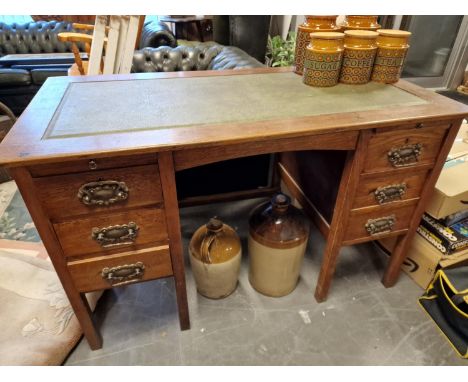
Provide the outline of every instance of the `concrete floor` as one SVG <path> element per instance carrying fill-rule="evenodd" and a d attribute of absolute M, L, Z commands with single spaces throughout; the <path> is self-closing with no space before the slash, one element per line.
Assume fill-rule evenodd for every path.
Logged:
<path fill-rule="evenodd" d="M 238 289 L 224 300 L 210 300 L 197 294 L 186 253 L 186 268 L 187 288 L 192 330 L 181 332 L 179 327 L 173 279 L 163 279 L 119 288 L 105 293 L 98 304 L 95 314 L 104 340 L 103 348 L 92 352 L 83 338 L 64 365 L 467 365 L 468 361 L 460 359 L 416 301 L 424 291 L 403 273 L 395 287 L 386 290 L 380 282 L 387 258 L 371 244 L 347 247 L 342 250 L 328 300 L 320 305 L 314 300 L 313 293 L 318 275 L 325 239 L 313 228 L 297 288 L 290 295 L 280 298 L 265 297 L 253 290 L 248 282 L 248 254 L 244 253 Z M 247 216 L 260 199 L 183 209 L 181 222 L 185 250 L 192 233 L 215 214 L 237 229 L 246 249 Z"/>

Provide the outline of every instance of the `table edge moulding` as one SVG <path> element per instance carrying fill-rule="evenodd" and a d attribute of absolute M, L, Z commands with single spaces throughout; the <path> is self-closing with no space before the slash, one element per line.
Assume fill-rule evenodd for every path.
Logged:
<path fill-rule="evenodd" d="M 339 85 L 333 90 L 319 90 L 307 87 L 291 68 L 261 68 L 221 71 L 155 73 L 49 78 L 0 145 L 0 164 L 7 167 L 18 186 L 91 348 L 102 348 L 102 340 L 85 297 L 85 292 L 166 277 L 174 277 L 180 325 L 182 330 L 190 328 L 175 172 L 224 160 L 260 154 L 278 153 L 277 170 L 286 188 L 298 200 L 326 238 L 326 246 L 315 294 L 317 301 L 326 300 L 341 247 L 391 236 L 398 236 L 397 244 L 391 255 L 382 280 L 386 288 L 395 284 L 411 240 L 463 119 L 468 115 L 468 107 L 402 80 L 392 85 L 367 85 L 378 93 L 401 95 L 401 104 L 383 98 L 374 104 L 358 85 Z M 156 97 L 147 97 L 137 109 L 125 107 L 125 94 L 95 94 L 92 90 L 97 83 L 106 82 L 107 89 L 137 89 L 150 83 L 144 80 L 157 80 L 154 86 L 168 86 L 157 81 L 178 81 L 178 93 L 164 100 L 166 126 L 156 126 L 159 120 L 151 114 Z M 215 92 L 198 101 L 199 108 L 191 114 L 175 116 L 176 104 L 190 105 L 191 94 L 180 89 L 188 84 L 200 84 Z M 251 118 L 235 111 L 218 119 L 215 109 L 228 110 L 230 104 L 242 105 L 246 101 L 232 98 L 245 93 L 247 102 L 255 102 L 264 117 L 256 118 L 255 107 L 245 111 L 254 114 Z M 350 98 L 347 111 L 326 113 L 326 100 Z M 277 79 L 292 85 L 290 89 L 270 87 L 271 95 L 257 85 Z M 107 110 L 121 96 L 125 118 L 120 121 Z M 100 131 L 99 110 L 109 118 L 111 131 Z M 323 102 L 325 106 L 315 114 L 307 108 L 307 102 Z M 228 94 L 215 91 L 231 84 L 241 87 Z M 306 98 L 296 99 L 289 97 L 291 88 Z M 64 117 L 60 110 L 67 110 L 68 101 L 75 108 Z M 64 96 L 73 87 L 77 92 L 71 100 Z M 210 122 L 203 124 L 203 117 L 213 109 Z M 132 118 L 139 119 L 140 127 L 133 130 Z M 371 106 L 359 108 L 360 101 Z M 79 251 L 73 247 L 85 242 Z M 171 120 L 182 121 L 171 127 Z M 86 104 L 87 96 L 94 101 Z M 126 125 L 130 129 L 118 131 Z M 69 209 L 57 208 L 68 205 Z"/>

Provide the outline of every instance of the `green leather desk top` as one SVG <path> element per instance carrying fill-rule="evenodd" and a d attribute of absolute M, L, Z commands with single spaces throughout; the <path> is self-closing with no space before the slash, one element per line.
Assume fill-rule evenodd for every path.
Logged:
<path fill-rule="evenodd" d="M 315 88 L 303 84 L 300 76 L 293 73 L 271 73 L 234 76 L 218 76 L 183 78 L 147 79 L 125 81 L 71 82 L 68 87 L 42 139 L 80 137 L 102 134 L 195 126 L 202 125 L 260 121 L 293 118 L 347 112 L 376 110 L 424 104 L 428 102 L 397 87 L 371 82 L 364 85 L 348 85 L 342 84 L 329 88 Z"/>

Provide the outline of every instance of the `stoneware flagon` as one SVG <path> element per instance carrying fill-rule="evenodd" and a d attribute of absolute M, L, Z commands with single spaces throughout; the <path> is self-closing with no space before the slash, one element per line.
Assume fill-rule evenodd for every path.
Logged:
<path fill-rule="evenodd" d="M 319 16 L 307 15 L 304 23 L 298 26 L 297 36 L 296 36 L 295 59 L 295 73 L 302 75 L 304 66 L 305 52 L 310 40 L 310 33 L 317 32 L 326 32 L 339 31 L 340 27 L 336 25 L 336 20 L 337 16 Z"/>
<path fill-rule="evenodd" d="M 364 84 L 370 81 L 373 65 L 377 50 L 377 45 L 376 40 L 378 36 L 377 32 L 361 30 L 348 30 L 343 33 L 345 34 L 343 60 L 341 68 L 340 77 L 339 81 L 343 83 L 352 84 Z"/>
<path fill-rule="evenodd" d="M 189 246 L 189 254 L 191 266 L 197 287 L 198 292 L 202 295 L 209 298 L 216 299 L 222 298 L 231 294 L 236 289 L 240 269 L 241 259 L 241 245 L 240 240 L 235 230 L 217 218 L 211 218 L 207 224 L 200 227 L 194 234 L 191 239 Z"/>
<path fill-rule="evenodd" d="M 309 233 L 309 223 L 303 212 L 292 205 L 289 196 L 280 193 L 274 196 L 271 200 L 260 205 L 252 211 L 249 221 L 248 251 L 249 257 L 249 281 L 254 289 L 267 296 L 278 297 L 291 293 L 297 285 L 301 266 L 307 244 Z"/>
<path fill-rule="evenodd" d="M 409 47 L 408 42 L 411 35 L 411 32 L 401 30 L 379 29 L 378 31 L 379 35 L 377 39 L 377 45 L 378 47 L 372 74 L 372 81 L 387 83 L 394 83 L 399 80 L 403 67 L 404 60 L 406 56 Z"/>
<path fill-rule="evenodd" d="M 340 32 L 315 32 L 310 34 L 310 42 L 306 50 L 303 78 L 303 83 L 307 85 L 319 87 L 328 87 L 336 85 L 338 82 L 343 54 L 344 46 L 344 34 Z"/>

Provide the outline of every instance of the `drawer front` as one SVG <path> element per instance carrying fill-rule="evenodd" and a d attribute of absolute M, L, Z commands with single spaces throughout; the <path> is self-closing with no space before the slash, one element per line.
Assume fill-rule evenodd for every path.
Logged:
<path fill-rule="evenodd" d="M 168 246 L 152 248 L 89 259 L 69 262 L 67 265 L 72 278 L 77 289 L 81 292 L 87 292 L 111 288 L 118 286 L 170 276 L 173 274 L 170 256 Z"/>
<path fill-rule="evenodd" d="M 123 208 L 140 207 L 162 202 L 162 194 L 158 165 L 147 165 L 120 169 L 106 170 L 75 174 L 36 178 L 34 180 L 42 204 L 52 220 L 104 211 L 109 211 Z"/>
<path fill-rule="evenodd" d="M 439 152 L 444 137 L 447 130 L 450 125 L 446 124 L 418 129 L 398 130 L 374 134 L 370 139 L 367 155 L 365 160 L 363 172 L 375 172 L 391 170 L 398 168 L 411 167 L 423 164 L 429 165 L 434 163 Z"/>
<path fill-rule="evenodd" d="M 410 172 L 406 171 L 402 173 L 400 172 L 396 173 L 392 172 L 369 176 L 364 174 L 360 176 L 360 180 L 352 207 L 354 209 L 363 207 L 383 205 L 416 198 L 419 198 L 429 171 L 423 170 L 416 171 L 414 169 Z"/>
<path fill-rule="evenodd" d="M 405 206 L 397 207 L 390 205 L 379 207 L 369 209 L 351 210 L 348 225 L 344 239 L 344 243 L 351 241 L 361 242 L 381 238 L 398 231 L 402 231 L 407 229 L 417 203 L 407 204 L 409 203 L 401 203 Z"/>
<path fill-rule="evenodd" d="M 73 220 L 55 224 L 54 227 L 63 250 L 65 257 L 104 252 L 112 253 L 123 248 L 125 250 L 134 250 L 155 242 L 162 243 L 167 243 L 167 233 L 164 209 L 146 208 L 124 212 L 94 216 L 87 218 Z"/>
<path fill-rule="evenodd" d="M 135 155 L 127 156 L 109 157 L 90 159 L 84 159 L 75 161 L 64 161 L 59 163 L 43 164 L 29 167 L 29 171 L 33 177 L 39 177 L 53 175 L 76 173 L 116 168 L 132 167 L 137 166 L 157 163 L 157 154 L 144 154 L 136 156 Z"/>

